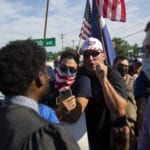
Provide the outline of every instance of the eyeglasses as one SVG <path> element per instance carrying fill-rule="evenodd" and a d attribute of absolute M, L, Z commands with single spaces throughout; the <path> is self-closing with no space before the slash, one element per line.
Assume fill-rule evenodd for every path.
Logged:
<path fill-rule="evenodd" d="M 67 72 L 68 71 L 73 74 L 74 73 L 78 72 L 77 71 L 77 69 L 73 67 L 68 67 L 64 65 L 60 65 L 60 67 L 59 67 L 62 72 Z"/>
<path fill-rule="evenodd" d="M 86 57 L 93 56 L 91 57 L 96 57 L 101 53 L 103 53 L 103 51 L 93 51 L 95 50 L 89 52 L 89 51 L 84 52 L 83 56 Z"/>

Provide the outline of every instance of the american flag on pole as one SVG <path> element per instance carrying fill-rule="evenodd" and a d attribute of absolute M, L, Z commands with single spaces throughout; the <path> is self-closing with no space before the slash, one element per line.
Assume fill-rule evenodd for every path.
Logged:
<path fill-rule="evenodd" d="M 91 36 L 91 31 L 92 33 L 91 29 L 92 31 L 91 24 L 91 9 L 89 0 L 87 0 L 84 14 L 83 21 L 80 34 L 79 33 L 79 37 L 82 39 L 85 39 Z"/>
<path fill-rule="evenodd" d="M 126 20 L 126 9 L 124 0 L 96 0 L 97 5 L 101 11 L 102 15 L 104 18 L 108 18 L 113 21 L 118 21 L 125 22 Z"/>

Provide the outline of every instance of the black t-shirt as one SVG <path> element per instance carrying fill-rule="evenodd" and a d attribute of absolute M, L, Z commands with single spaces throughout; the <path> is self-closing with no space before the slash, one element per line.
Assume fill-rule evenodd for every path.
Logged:
<path fill-rule="evenodd" d="M 109 150 L 110 131 L 112 127 L 112 125 L 110 117 L 110 112 L 106 105 L 102 88 L 100 83 L 98 79 L 94 76 L 90 76 L 85 68 L 82 68 L 79 72 L 78 74 L 79 76 L 86 75 L 88 76 L 91 82 L 92 96 L 92 97 L 90 100 L 86 109 L 86 116 L 87 126 L 90 144 L 92 149 L 97 150 L 95 149 L 100 149 L 100 148 L 104 150 L 106 149 Z M 123 79 L 116 71 L 109 67 L 108 68 L 108 78 L 111 84 L 116 90 L 119 94 L 126 98 L 127 97 L 126 92 L 126 88 L 125 83 Z"/>
<path fill-rule="evenodd" d="M 91 82 L 89 78 L 89 77 L 82 75 L 84 76 L 79 77 L 79 75 L 75 80 L 75 81 L 71 87 L 71 89 L 74 96 L 75 94 L 75 97 L 82 97 L 91 98 L 92 96 L 91 86 Z M 58 91 L 55 87 L 55 81 L 50 81 L 50 85 L 49 90 L 46 96 L 43 100 L 42 103 L 43 103 L 51 107 L 57 107 L 56 103 L 56 99 L 59 95 L 59 93 Z"/>

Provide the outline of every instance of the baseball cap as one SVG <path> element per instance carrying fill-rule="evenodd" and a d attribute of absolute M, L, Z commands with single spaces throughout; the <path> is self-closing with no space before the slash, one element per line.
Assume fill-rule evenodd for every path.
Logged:
<path fill-rule="evenodd" d="M 103 50 L 102 44 L 101 43 L 98 39 L 91 37 L 87 39 L 83 42 L 83 43 L 81 48 L 83 53 L 85 52 L 83 51 L 90 50 L 99 50 L 99 49 Z"/>

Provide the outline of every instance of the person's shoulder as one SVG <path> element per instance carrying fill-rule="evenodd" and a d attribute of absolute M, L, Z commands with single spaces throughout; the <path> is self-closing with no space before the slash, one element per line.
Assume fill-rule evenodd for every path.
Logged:
<path fill-rule="evenodd" d="M 50 122 L 55 123 L 60 123 L 56 115 L 56 112 L 51 108 L 46 105 L 42 104 L 39 104 L 39 110 L 40 116 Z"/>
<path fill-rule="evenodd" d="M 129 74 L 127 74 L 127 78 L 131 81 L 134 81 L 136 79 L 134 77 Z"/>
<path fill-rule="evenodd" d="M 54 112 L 54 110 L 46 105 L 40 103 L 39 106 L 39 111 L 43 111 Z"/>
<path fill-rule="evenodd" d="M 84 65 L 82 66 L 78 69 L 77 77 L 83 75 L 88 75 L 88 72 L 85 66 Z"/>
<path fill-rule="evenodd" d="M 82 85 L 82 86 L 86 85 L 90 85 L 91 83 L 90 77 L 85 69 L 85 67 L 82 71 L 81 69 L 81 72 L 78 73 L 76 77 L 75 84 L 76 85 Z"/>
<path fill-rule="evenodd" d="M 117 78 L 122 80 L 123 79 L 119 72 L 112 67 L 110 66 L 108 66 L 108 78 Z"/>
<path fill-rule="evenodd" d="M 20 145 L 20 149 L 25 150 L 34 150 L 38 148 L 36 147 L 40 147 L 40 148 L 45 150 L 54 149 L 72 150 L 79 150 L 79 148 L 77 144 L 74 139 L 70 135 L 62 125 L 52 124 L 49 123 L 49 124 L 42 127 L 37 130 L 31 134 L 26 137 Z"/>
<path fill-rule="evenodd" d="M 6 113 L 6 116 L 8 116 L 8 118 L 12 119 L 11 121 L 13 122 L 13 118 L 15 117 L 18 118 L 14 121 L 18 122 L 18 126 L 20 121 L 20 124 L 26 122 L 25 124 L 28 125 L 26 124 L 30 125 L 28 124 L 32 125 L 35 124 L 34 126 L 35 127 L 37 126 L 38 129 L 38 126 L 36 125 L 36 123 L 40 122 L 40 125 L 45 124 L 47 123 L 39 116 L 38 112 L 37 112 L 34 110 L 30 108 L 24 106 L 16 105 L 11 105 L 7 107 L 9 108 L 8 109 Z"/>
<path fill-rule="evenodd" d="M 118 71 L 115 70 L 117 69 L 115 69 L 111 66 L 107 65 L 108 71 L 108 73 L 117 73 L 118 75 Z"/>

